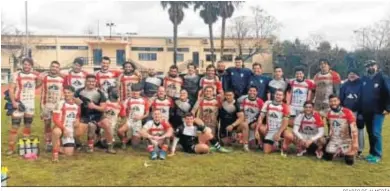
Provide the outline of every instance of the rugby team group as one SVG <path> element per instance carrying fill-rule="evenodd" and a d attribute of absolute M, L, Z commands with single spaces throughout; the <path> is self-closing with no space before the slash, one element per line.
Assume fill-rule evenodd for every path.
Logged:
<path fill-rule="evenodd" d="M 204 75 L 200 75 L 195 64 L 188 64 L 186 74 L 179 74 L 177 66 L 173 65 L 165 77 L 158 77 L 153 68 L 148 69 L 148 74 L 144 77 L 132 62 L 125 62 L 120 70 L 110 69 L 110 58 L 103 57 L 100 70 L 91 75 L 82 69 L 84 63 L 82 59 L 76 58 L 70 71 L 61 72 L 60 62 L 52 61 L 48 72 L 39 73 L 33 70 L 34 61 L 28 57 L 23 60 L 21 69 L 13 74 L 9 89 L 9 97 L 12 103 L 11 118 L 12 124 L 9 134 L 7 155 L 15 154 L 19 126 L 24 122 L 23 135 L 26 139 L 37 126 L 32 127 L 35 110 L 35 90 L 41 88 L 40 102 L 41 118 L 44 122 L 45 151 L 52 153 L 52 161 L 59 161 L 59 154 L 72 155 L 75 150 L 93 152 L 95 147 L 101 147 L 111 154 L 116 154 L 116 142 L 123 150 L 129 145 L 136 147 L 146 141 L 151 160 L 162 159 L 175 154 L 178 143 L 183 152 L 201 154 L 213 152 L 229 153 L 233 151 L 226 147 L 240 143 L 246 153 L 260 148 L 266 154 L 279 151 L 284 155 L 292 152 L 289 145 L 294 144 L 297 157 L 306 154 L 315 156 L 320 159 L 331 160 L 337 157 L 344 157 L 346 164 L 353 165 L 357 157 L 372 163 L 379 163 L 382 157 L 382 127 L 385 116 L 390 110 L 389 78 L 380 71 L 376 62 L 372 60 L 366 62 L 366 73 L 360 77 L 359 72 L 352 70 L 348 71 L 348 79 L 342 82 L 339 74 L 330 68 L 330 62 L 324 58 L 319 60 L 320 71 L 311 79 L 305 78 L 304 68 L 295 67 L 295 79 L 286 79 L 283 75 L 283 68 L 275 66 L 273 78 L 263 75 L 261 63 L 253 63 L 252 70 L 243 66 L 243 59 L 237 56 L 234 61 L 235 66 L 226 69 L 223 61 L 217 62 L 217 67 L 209 64 Z M 365 127 L 369 140 L 369 155 L 363 157 L 364 141 Z"/>

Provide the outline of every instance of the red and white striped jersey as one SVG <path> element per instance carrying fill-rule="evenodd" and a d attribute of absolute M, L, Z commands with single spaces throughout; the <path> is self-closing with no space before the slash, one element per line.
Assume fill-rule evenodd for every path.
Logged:
<path fill-rule="evenodd" d="M 347 140 L 351 139 L 350 125 L 355 122 L 356 122 L 356 120 L 353 113 L 350 109 L 346 108 L 343 107 L 339 112 L 335 112 L 332 110 L 329 111 L 327 115 L 327 119 L 328 119 L 330 125 L 330 129 L 333 130 L 333 136 L 330 138 L 332 139 Z"/>
<path fill-rule="evenodd" d="M 73 71 L 69 71 L 65 76 L 65 85 L 72 86 L 75 90 L 76 91 L 84 87 L 85 87 L 86 75 L 87 77 L 88 73 L 84 71 L 83 71 L 76 73 Z"/>
<path fill-rule="evenodd" d="M 131 97 L 132 85 L 135 84 L 139 83 L 141 79 L 140 78 L 140 77 L 134 74 L 130 75 L 127 75 L 121 74 L 118 79 L 119 83 L 120 98 L 122 101 L 127 99 Z"/>
<path fill-rule="evenodd" d="M 65 81 L 63 77 L 59 76 L 55 76 L 47 75 L 43 77 L 42 86 L 41 100 L 41 104 L 45 105 L 49 104 L 50 105 L 54 105 L 63 99 L 63 89 Z"/>
<path fill-rule="evenodd" d="M 100 70 L 95 73 L 96 77 L 97 85 L 100 89 L 105 95 L 107 97 L 108 97 L 108 93 L 107 91 L 109 87 L 113 86 L 117 86 L 116 82 L 121 73 L 120 71 L 109 70 L 104 72 Z"/>
<path fill-rule="evenodd" d="M 218 80 L 216 79 L 218 78 L 209 79 L 206 77 L 202 77 L 200 80 L 200 87 L 203 91 L 205 88 L 205 87 L 209 86 L 213 87 L 214 91 L 214 95 L 217 95 L 218 92 L 222 91 L 222 83 Z"/>
<path fill-rule="evenodd" d="M 156 110 L 160 110 L 160 111 L 162 115 L 163 119 L 168 121 L 169 119 L 170 113 L 170 108 L 173 108 L 174 104 L 174 103 L 171 98 L 167 98 L 169 97 L 166 98 L 162 100 L 158 98 L 157 98 L 152 102 L 152 106 L 151 106 L 153 111 Z"/>
<path fill-rule="evenodd" d="M 133 120 L 133 117 L 136 115 L 145 115 L 146 112 L 149 111 L 148 99 L 141 97 L 139 98 L 131 98 L 127 99 L 124 103 L 126 107 L 127 115 L 129 119 L 129 120 Z"/>
<path fill-rule="evenodd" d="M 178 98 L 181 90 L 181 88 L 183 84 L 183 79 L 180 77 L 170 78 L 172 77 L 165 77 L 164 80 L 164 87 L 166 91 L 167 96 L 168 96 L 172 98 Z"/>
<path fill-rule="evenodd" d="M 74 128 L 74 124 L 76 120 L 80 118 L 80 113 L 81 115 L 80 108 L 77 104 L 73 103 L 70 103 L 63 100 L 62 100 L 58 102 L 57 103 L 53 111 L 53 118 L 58 117 L 61 124 L 61 125 L 69 131 L 72 136 L 73 134 Z"/>
<path fill-rule="evenodd" d="M 314 88 L 314 84 L 309 80 L 307 80 L 307 79 L 301 82 L 298 82 L 298 81 L 294 79 L 289 82 L 289 84 L 291 88 L 291 96 L 290 105 L 296 107 L 303 107 L 304 102 L 305 102 L 309 99 L 307 99 L 309 92 L 313 90 Z"/>
<path fill-rule="evenodd" d="M 240 110 L 244 112 L 245 119 L 246 119 L 248 123 L 252 123 L 252 122 L 256 121 L 260 113 L 264 103 L 262 99 L 258 98 L 251 100 L 248 97 L 244 99 L 240 105 Z"/>
<path fill-rule="evenodd" d="M 309 117 L 302 113 L 297 116 L 294 121 L 294 126 L 299 126 L 299 132 L 305 135 L 309 136 L 313 136 L 317 134 L 318 132 L 318 128 L 323 128 L 324 126 L 323 120 L 318 112 L 314 111 L 314 113 L 310 116 Z"/>
<path fill-rule="evenodd" d="M 143 127 L 148 133 L 149 134 L 153 136 L 161 136 L 165 134 L 171 127 L 171 126 L 167 121 L 163 121 L 158 124 L 156 124 L 153 120 L 149 120 L 151 121 L 146 122 Z"/>
<path fill-rule="evenodd" d="M 270 100 L 266 102 L 265 103 L 261 111 L 261 112 L 266 114 L 266 121 L 267 127 L 269 131 L 278 131 L 281 127 L 282 122 L 284 118 L 288 118 L 289 116 L 289 107 L 288 105 L 284 103 L 277 105 L 274 104 L 272 100 L 271 102 Z"/>
<path fill-rule="evenodd" d="M 16 85 L 15 86 L 15 99 L 16 101 L 29 102 L 34 102 L 35 96 L 35 91 L 37 83 L 36 84 L 39 74 L 34 72 L 30 73 L 25 73 L 21 71 L 20 71 L 13 73 L 11 82 Z"/>

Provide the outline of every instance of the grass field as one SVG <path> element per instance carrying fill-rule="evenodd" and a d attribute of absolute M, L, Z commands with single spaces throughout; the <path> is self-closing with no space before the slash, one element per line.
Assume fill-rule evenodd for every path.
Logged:
<path fill-rule="evenodd" d="M 343 161 L 325 162 L 312 157 L 297 157 L 292 154 L 285 158 L 281 157 L 279 153 L 266 156 L 260 151 L 245 153 L 238 148 L 232 154 L 223 154 L 217 153 L 205 155 L 188 155 L 180 152 L 175 156 L 164 161 L 149 161 L 146 151 L 134 151 L 130 148 L 126 151 L 120 151 L 115 155 L 111 155 L 98 151 L 92 154 L 78 153 L 70 158 L 61 157 L 59 163 L 51 163 L 51 154 L 43 153 L 37 161 L 25 161 L 16 156 L 5 156 L 7 145 L 8 131 L 10 127 L 10 120 L 2 110 L 2 165 L 8 167 L 10 179 L 8 181 L 8 186 L 390 186 L 390 132 L 390 122 L 388 118 L 383 128 L 384 152 L 384 158 L 380 164 L 374 165 L 359 160 L 354 166 L 346 166 Z M 33 125 L 33 135 L 38 135 L 43 141 L 43 123 L 36 114 Z M 143 166 L 146 160 L 151 166 L 147 167 Z M 367 154 L 368 142 L 364 154 Z M 43 143 L 40 148 L 43 149 Z"/>

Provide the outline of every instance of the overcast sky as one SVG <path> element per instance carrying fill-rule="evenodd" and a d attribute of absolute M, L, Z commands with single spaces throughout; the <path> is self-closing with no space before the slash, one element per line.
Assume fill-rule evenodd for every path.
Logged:
<path fill-rule="evenodd" d="M 109 29 L 104 24 L 110 21 L 116 24 L 113 34 L 129 32 L 136 32 L 140 35 L 161 36 L 172 36 L 173 28 L 166 11 L 162 9 L 158 1 L 90 1 L 28 1 L 29 30 L 36 34 L 68 35 L 75 34 L 85 34 L 86 29 L 90 28 L 96 31 L 100 22 L 100 34 L 109 35 Z M 262 0 L 258 1 L 246 1 L 239 10 L 234 13 L 233 17 L 251 15 L 250 6 L 259 5 L 280 22 L 283 26 L 278 33 L 279 39 L 293 39 L 297 37 L 307 39 L 310 34 L 317 33 L 322 35 L 333 44 L 351 50 L 355 44 L 353 31 L 360 28 L 374 23 L 390 15 L 390 1 L 345 1 L 341 2 L 333 1 L 289 1 Z M 179 27 L 179 36 L 208 36 L 208 28 L 199 17 L 191 8 L 186 11 L 184 20 Z M 7 4 L 2 3 L 2 20 L 8 25 L 13 25 L 24 30 L 24 1 L 7 1 Z M 218 37 L 220 33 L 221 19 L 214 26 L 214 34 Z"/>

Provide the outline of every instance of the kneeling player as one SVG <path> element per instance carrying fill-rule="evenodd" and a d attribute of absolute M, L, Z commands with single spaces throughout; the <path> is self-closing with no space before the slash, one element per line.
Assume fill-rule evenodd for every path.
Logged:
<path fill-rule="evenodd" d="M 172 135 L 173 134 L 173 130 L 170 124 L 163 118 L 161 113 L 158 109 L 153 112 L 153 120 L 148 121 L 143 127 L 141 131 L 140 132 L 141 136 L 148 139 L 148 145 L 147 149 L 150 154 L 150 159 L 153 160 L 157 159 L 158 156 L 160 160 L 165 160 L 167 153 L 168 147 L 168 143 L 167 143 L 169 139 Z"/>
<path fill-rule="evenodd" d="M 104 115 L 109 121 L 111 134 L 113 135 L 113 142 L 117 141 L 119 139 L 115 140 L 117 134 L 118 128 L 121 124 L 126 124 L 126 110 L 124 104 L 120 103 L 119 99 L 119 95 L 118 88 L 114 86 L 112 86 L 108 88 L 108 101 L 107 101 L 105 106 Z"/>
<path fill-rule="evenodd" d="M 255 133 L 256 139 L 260 140 L 260 134 L 264 139 L 263 151 L 267 154 L 270 153 L 274 150 L 274 143 L 280 141 L 282 136 L 284 139 L 282 146 L 282 151 L 287 151 L 289 144 L 293 141 L 293 136 L 291 132 L 285 131 L 288 125 L 289 117 L 289 108 L 287 104 L 283 103 L 284 93 L 280 88 L 275 91 L 274 101 L 268 101 L 264 104 L 259 118 L 257 122 L 257 125 Z M 265 116 L 266 118 L 266 125 L 261 124 Z"/>
<path fill-rule="evenodd" d="M 141 140 L 141 136 L 140 132 L 142 127 L 142 120 L 143 120 L 148 117 L 149 113 L 149 109 L 148 100 L 142 97 L 141 96 L 142 86 L 139 84 L 134 84 L 133 87 L 132 93 L 132 97 L 127 100 L 124 104 L 126 106 L 128 121 L 118 130 L 118 134 L 122 140 L 122 149 L 126 149 L 127 137 L 127 133 L 130 129 L 131 131 L 131 143 L 133 147 L 134 147 L 138 146 Z"/>
<path fill-rule="evenodd" d="M 53 120 L 55 124 L 52 134 L 53 156 L 52 160 L 56 162 L 58 159 L 58 154 L 60 150 L 67 156 L 73 155 L 75 145 L 74 132 L 74 126 L 79 123 L 80 115 L 80 110 L 79 106 L 75 103 L 73 99 L 74 93 L 74 88 L 70 86 L 66 86 L 64 89 L 64 94 L 65 100 L 61 101 L 57 103 L 53 111 Z"/>
<path fill-rule="evenodd" d="M 341 106 L 339 98 L 335 95 L 330 95 L 329 98 L 330 110 L 327 115 L 328 122 L 330 126 L 330 139 L 326 147 L 326 150 L 324 156 L 324 160 L 331 160 L 337 156 L 344 156 L 347 165 L 354 165 L 354 158 L 357 153 L 358 147 L 358 135 L 357 131 L 356 120 L 352 111 L 348 109 Z"/>
<path fill-rule="evenodd" d="M 205 126 L 203 122 L 199 118 L 195 119 L 192 113 L 186 113 L 184 117 L 184 124 L 180 126 L 176 129 L 175 134 L 174 142 L 172 146 L 171 154 L 169 155 L 174 155 L 175 153 L 177 142 L 182 146 L 184 152 L 190 153 L 203 154 L 209 153 L 209 151 L 216 151 L 224 153 L 230 152 L 230 151 L 222 147 L 215 137 L 214 137 L 210 128 Z M 209 141 L 212 145 L 211 149 L 208 145 Z"/>
<path fill-rule="evenodd" d="M 295 140 L 294 141 L 297 146 L 298 153 L 297 156 L 301 156 L 307 152 L 310 154 L 316 154 L 317 158 L 322 158 L 323 153 L 322 149 L 325 143 L 324 132 L 324 124 L 319 113 L 313 110 L 314 104 L 307 100 L 304 104 L 304 109 L 303 113 L 297 115 L 295 119 L 293 128 L 293 132 L 295 136 Z"/>

